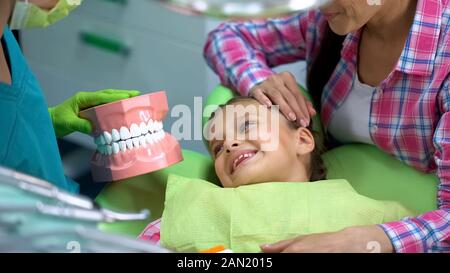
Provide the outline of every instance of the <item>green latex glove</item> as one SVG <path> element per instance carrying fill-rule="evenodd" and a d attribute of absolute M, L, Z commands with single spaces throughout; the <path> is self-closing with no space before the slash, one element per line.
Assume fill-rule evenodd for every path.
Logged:
<path fill-rule="evenodd" d="M 130 90 L 121 90 L 108 89 L 95 92 L 79 92 L 72 97 L 55 107 L 49 108 L 49 112 L 52 120 L 55 131 L 57 137 L 63 137 L 73 132 L 78 131 L 89 135 L 92 131 L 92 125 L 88 120 L 80 118 L 77 114 L 81 111 L 95 106 L 129 98 L 140 95 L 140 91 Z"/>

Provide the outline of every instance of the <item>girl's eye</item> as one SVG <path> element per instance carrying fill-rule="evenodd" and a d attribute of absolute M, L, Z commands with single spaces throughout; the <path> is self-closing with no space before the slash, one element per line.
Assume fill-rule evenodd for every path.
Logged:
<path fill-rule="evenodd" d="M 247 120 L 241 125 L 240 131 L 243 132 L 245 132 L 249 130 L 250 125 L 254 124 L 253 123 Z"/>
<path fill-rule="evenodd" d="M 222 149 L 222 145 L 217 145 L 214 147 L 214 151 L 213 152 L 216 157 L 217 155 Z"/>

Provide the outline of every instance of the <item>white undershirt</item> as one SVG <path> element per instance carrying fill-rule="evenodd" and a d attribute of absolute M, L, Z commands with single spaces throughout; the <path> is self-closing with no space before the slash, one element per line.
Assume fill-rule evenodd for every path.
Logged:
<path fill-rule="evenodd" d="M 361 143 L 374 144 L 371 138 L 369 124 L 370 110 L 372 97 L 377 88 L 361 83 L 357 75 L 354 78 L 354 82 L 353 86 L 344 102 L 335 111 L 331 118 L 328 130 L 335 139 L 344 144 L 347 143 Z"/>

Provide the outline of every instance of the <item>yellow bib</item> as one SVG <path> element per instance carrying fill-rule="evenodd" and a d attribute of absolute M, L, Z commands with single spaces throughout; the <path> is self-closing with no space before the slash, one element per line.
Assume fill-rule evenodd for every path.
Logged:
<path fill-rule="evenodd" d="M 415 215 L 398 203 L 373 200 L 358 194 L 346 180 L 331 180 L 307 183 L 283 182 L 264 183 L 233 188 L 222 188 L 207 181 L 171 175 L 168 180 L 165 204 L 161 226 L 161 245 L 182 252 L 196 252 L 213 247 L 217 245 L 222 245 L 236 252 L 260 252 L 259 245 L 278 241 L 306 234 L 337 231 L 349 226 L 367 225 L 399 220 L 404 217 Z"/>

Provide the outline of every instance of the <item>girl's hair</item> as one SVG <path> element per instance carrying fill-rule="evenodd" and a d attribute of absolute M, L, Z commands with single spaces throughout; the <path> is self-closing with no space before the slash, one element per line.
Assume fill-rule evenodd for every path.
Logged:
<path fill-rule="evenodd" d="M 346 36 L 341 36 L 334 33 L 327 23 L 326 25 L 326 29 L 318 52 L 316 56 L 308 70 L 307 81 L 307 87 L 312 98 L 315 107 L 320 113 L 321 105 L 321 99 L 324 87 L 330 79 L 341 57 L 341 51 L 343 47 L 343 43 Z"/>
<path fill-rule="evenodd" d="M 315 141 L 315 147 L 311 154 L 310 170 L 310 182 L 317 181 L 326 179 L 326 168 L 321 156 L 323 155 L 324 149 L 323 143 L 320 143 L 319 138 L 320 140 L 319 133 L 313 130 L 313 122 L 311 121 L 307 129 L 312 133 Z M 234 104 L 245 101 L 252 100 L 256 100 L 255 98 L 242 96 L 238 96 L 231 99 L 225 104 L 219 105 L 219 108 L 222 108 L 228 105 Z M 297 129 L 300 127 L 297 123 L 289 121 L 289 126 L 293 129 Z M 214 111 L 209 119 L 211 120 L 215 115 Z"/>

